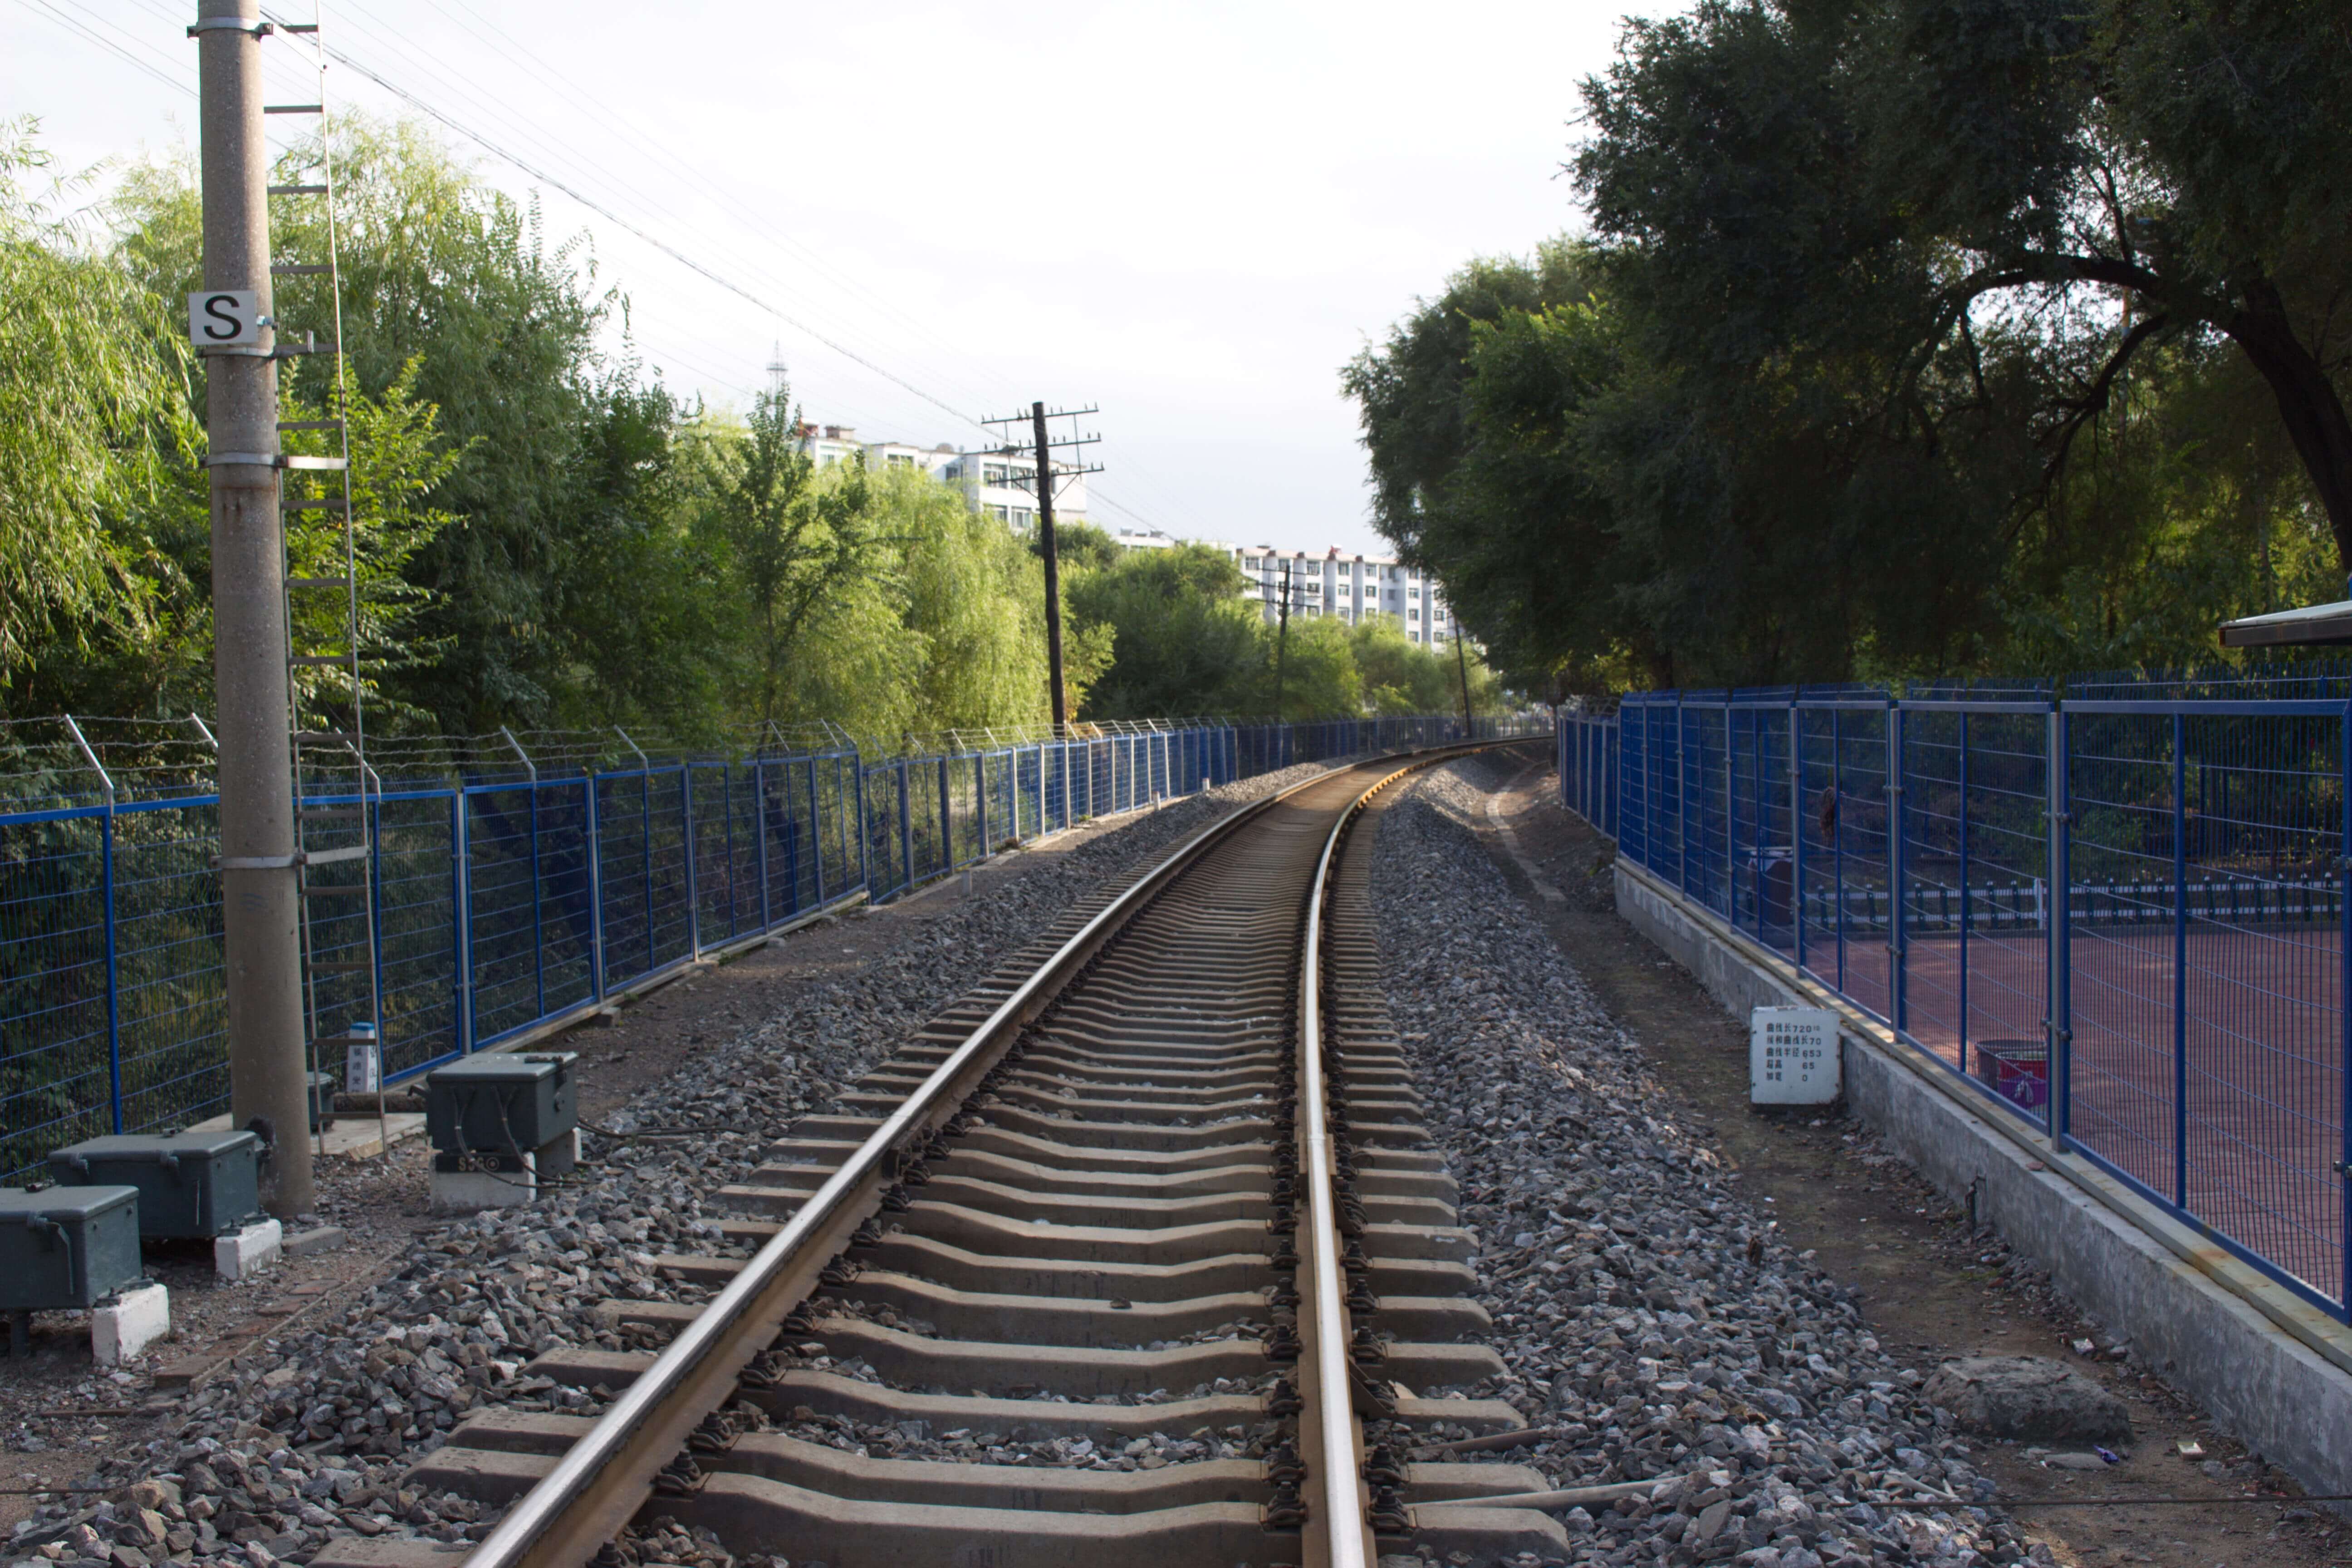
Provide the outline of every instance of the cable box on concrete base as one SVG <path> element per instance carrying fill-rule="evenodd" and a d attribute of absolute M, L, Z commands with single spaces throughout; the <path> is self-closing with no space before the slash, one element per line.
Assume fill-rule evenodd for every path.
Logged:
<path fill-rule="evenodd" d="M 160 1238 L 211 1238 L 236 1231 L 260 1214 L 258 1188 L 262 1144 L 250 1131 L 184 1131 L 168 1135 L 114 1135 L 94 1138 L 49 1152 L 50 1173 L 65 1187 L 79 1188 L 126 1185 L 137 1190 L 137 1224 L 140 1236 Z"/>
<path fill-rule="evenodd" d="M 430 1180 L 430 1205 L 435 1213 L 457 1214 L 526 1205 L 535 1201 L 545 1185 L 574 1171 L 579 1162 L 579 1136 L 576 1128 L 536 1150 L 521 1153 L 436 1152 Z"/>
<path fill-rule="evenodd" d="M 24 1315 L 37 1310 L 87 1309 L 143 1281 L 137 1215 L 138 1189 L 126 1185 L 52 1187 L 38 1193 L 0 1188 L 0 1311 Z"/>

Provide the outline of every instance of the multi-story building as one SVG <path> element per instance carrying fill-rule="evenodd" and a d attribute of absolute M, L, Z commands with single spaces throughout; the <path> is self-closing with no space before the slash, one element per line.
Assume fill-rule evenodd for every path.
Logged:
<path fill-rule="evenodd" d="M 1232 557 L 1244 577 L 1244 595 L 1258 603 L 1269 624 L 1277 619 L 1285 562 L 1288 562 L 1292 615 L 1330 616 L 1354 625 L 1373 615 L 1389 615 L 1413 642 L 1429 647 L 1450 642 L 1457 628 L 1432 577 L 1387 557 L 1353 554 L 1333 548 L 1318 552 L 1278 550 L 1270 545 L 1245 547 L 1217 541 L 1193 541 Z M 1165 548 L 1186 542 L 1157 530 L 1140 532 L 1121 528 L 1114 536 L 1115 542 L 1129 549 Z"/>
<path fill-rule="evenodd" d="M 970 507 L 1023 531 L 1035 527 L 1037 512 L 1034 456 L 969 450 L 944 443 L 927 448 L 893 441 L 861 442 L 852 426 L 802 425 L 800 447 L 823 467 L 851 459 L 862 452 L 871 468 L 916 467 L 962 491 Z M 1055 519 L 1082 523 L 1087 521 L 1087 502 L 1084 475 L 1061 475 L 1054 500 Z"/>
<path fill-rule="evenodd" d="M 1246 580 L 1245 595 L 1257 600 L 1269 622 L 1278 616 L 1285 563 L 1288 563 L 1291 614 L 1330 616 L 1353 625 L 1375 615 L 1387 615 L 1417 644 L 1431 646 L 1450 642 L 1458 630 L 1431 576 L 1389 558 L 1349 553 L 1333 547 L 1318 553 L 1259 547 L 1221 546 L 1232 552 Z"/>

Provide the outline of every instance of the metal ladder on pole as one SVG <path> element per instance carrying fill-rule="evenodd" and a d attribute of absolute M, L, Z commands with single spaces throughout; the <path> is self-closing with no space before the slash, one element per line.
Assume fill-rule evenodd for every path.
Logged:
<path fill-rule="evenodd" d="M 293 485 L 280 486 L 289 520 L 304 511 L 341 515 L 341 574 L 298 574 L 286 573 L 289 674 L 307 1067 L 316 1091 L 323 1064 L 360 1065 L 372 1083 L 344 1082 L 345 1089 L 375 1091 L 380 1152 L 386 1152 L 376 877 L 383 784 L 367 760 L 360 599 L 348 423 L 349 392 L 344 355 L 334 169 L 326 90 L 327 58 L 319 35 L 323 6 L 314 6 L 312 22 L 278 24 L 285 33 L 306 37 L 312 48 L 319 89 L 312 102 L 267 106 L 265 113 L 316 116 L 321 168 L 320 184 L 270 186 L 270 195 L 324 201 L 325 259 L 271 262 L 272 275 L 323 277 L 331 310 L 331 340 L 321 344 L 313 333 L 281 353 L 333 354 L 333 409 L 327 418 L 279 422 L 280 433 L 321 432 L 336 450 L 327 455 L 287 455 L 280 461 L 289 471 L 314 470 L 315 493 L 296 496 Z M 306 685 L 324 671 L 340 671 L 347 684 L 348 728 L 310 729 L 302 721 Z M 314 608 L 331 595 L 341 609 L 338 648 L 307 649 L 298 646 L 320 623 Z M 323 1153 L 325 1116 L 320 1115 L 316 1147 Z"/>

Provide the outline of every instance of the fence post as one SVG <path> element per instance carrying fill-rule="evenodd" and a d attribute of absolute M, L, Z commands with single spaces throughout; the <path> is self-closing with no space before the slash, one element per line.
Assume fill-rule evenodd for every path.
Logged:
<path fill-rule="evenodd" d="M 1969 1074 L 1969 936 L 1972 922 L 1969 885 L 1969 766 L 1970 735 L 1969 716 L 1964 710 L 1958 716 L 1958 795 L 1957 830 L 1959 908 L 1958 991 L 1958 1068 L 1964 1078 Z"/>
<path fill-rule="evenodd" d="M 818 785 L 817 759 L 813 756 L 807 762 L 808 798 L 810 808 L 809 842 L 814 851 L 813 863 L 814 900 L 813 907 L 821 907 L 824 901 L 824 842 L 823 828 L 821 796 Z M 838 782 L 838 758 L 835 758 L 835 775 Z"/>
<path fill-rule="evenodd" d="M 1886 792 L 1888 796 L 1889 959 L 1888 979 L 1891 1022 L 1898 1036 L 1907 1028 L 1907 958 L 1905 942 L 1906 928 L 1903 894 L 1907 858 L 1905 853 L 1904 784 L 1906 760 L 1904 710 L 1898 702 L 1889 702 L 1886 720 Z"/>
<path fill-rule="evenodd" d="M 955 815 L 948 807 L 948 759 L 941 757 L 939 761 L 939 869 L 943 873 L 955 867 Z"/>
<path fill-rule="evenodd" d="M 2187 912 L 2186 909 L 2185 716 L 2177 710 L 2171 714 L 2173 876 L 2175 895 L 2173 959 L 2174 1061 L 2173 1065 L 2175 1200 L 2184 1213 L 2189 1212 L 2187 1140 L 2188 1135 L 2186 1024 L 2187 1008 L 2186 965 Z"/>
<path fill-rule="evenodd" d="M 763 931 L 774 923 L 772 908 L 770 866 L 769 802 L 765 788 L 764 760 L 756 754 L 752 763 L 753 804 L 753 827 L 756 851 L 755 861 L 760 888 L 761 927 Z"/>
<path fill-rule="evenodd" d="M 702 952 L 698 888 L 698 858 L 694 806 L 693 763 L 685 759 L 680 763 L 682 841 L 684 848 L 686 894 L 690 958 L 699 958 Z"/>
<path fill-rule="evenodd" d="M 1678 691 L 1675 709 L 1677 746 L 1676 761 L 1678 845 L 1678 884 L 1685 899 L 1690 897 L 1689 868 L 1690 857 L 1689 812 L 1690 805 L 1688 728 L 1682 697 Z"/>
<path fill-rule="evenodd" d="M 859 886 L 865 889 L 870 900 L 873 896 L 866 801 L 865 774 L 861 754 L 853 752 L 851 772 L 856 787 L 855 815 L 853 819 L 856 826 L 856 839 L 858 854 Z"/>
<path fill-rule="evenodd" d="M 1805 929 L 1805 886 L 1803 846 L 1804 812 L 1801 747 L 1802 740 L 1801 710 L 1792 701 L 1788 710 L 1788 790 L 1791 843 L 1790 912 L 1792 926 L 1792 942 L 1797 970 L 1801 973 L 1806 963 Z"/>
<path fill-rule="evenodd" d="M 585 859 L 590 905 L 591 965 L 592 994 L 596 1000 L 603 1001 L 606 987 L 601 864 L 601 824 L 597 775 L 592 763 L 583 781 L 585 794 Z"/>
<path fill-rule="evenodd" d="M 913 879 L 908 770 L 908 763 L 902 758 L 896 768 L 899 845 L 900 854 L 898 889 L 911 888 Z"/>
<path fill-rule="evenodd" d="M 2338 1205 L 2340 1224 L 2339 1254 L 2343 1269 L 2337 1300 L 2352 1310 L 2352 702 L 2348 702 L 2339 719 L 2338 754 L 2339 839 L 2338 844 L 2338 960 L 2339 1115 Z"/>
<path fill-rule="evenodd" d="M 2070 949 L 2071 936 L 2071 888 L 2068 754 L 2071 742 L 2070 719 L 2062 703 L 2053 703 L 2048 729 L 2049 869 L 2045 910 L 2046 969 L 2050 992 L 2050 1071 L 2049 1132 L 2053 1153 L 2065 1153 L 2071 1135 L 2072 1056 Z"/>
<path fill-rule="evenodd" d="M 1843 784 L 1843 708 L 1832 707 L 1832 738 L 1831 781 L 1832 801 L 1832 842 L 1835 928 L 1835 989 L 1848 994 L 1846 967 L 1847 933 L 1846 907 L 1846 887 L 1843 873 L 1844 812 Z"/>
<path fill-rule="evenodd" d="M 470 1055 L 476 1036 L 471 980 L 470 863 L 470 818 L 467 788 L 461 777 L 452 795 L 452 853 L 455 978 L 456 1034 L 458 1050 Z"/>
<path fill-rule="evenodd" d="M 120 1029 L 119 938 L 115 892 L 114 854 L 116 795 L 114 784 L 75 719 L 68 713 L 62 719 L 84 759 L 101 783 L 104 798 L 104 814 L 101 819 L 101 891 L 110 1094 L 110 1131 L 117 1135 L 123 1131 L 122 1094 Z"/>

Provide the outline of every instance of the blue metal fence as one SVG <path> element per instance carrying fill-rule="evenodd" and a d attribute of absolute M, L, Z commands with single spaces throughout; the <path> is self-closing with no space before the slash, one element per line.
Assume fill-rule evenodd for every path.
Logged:
<path fill-rule="evenodd" d="M 1249 726 L 1202 721 L 1135 726 L 1082 739 L 968 746 L 936 754 L 871 761 L 848 744 L 738 758 L 688 757 L 601 767 L 594 746 L 553 764 L 505 736 L 506 763 L 307 791 L 305 805 L 364 810 L 373 828 L 370 900 L 338 900 L 312 923 L 320 1033 L 342 1034 L 379 995 L 386 1075 L 392 1081 L 586 1011 L 663 973 L 860 894 L 880 902 L 983 859 L 1012 843 L 1294 764 L 1410 748 L 1463 736 L 1460 719 L 1417 718 Z M 99 1133 L 186 1126 L 228 1106 L 215 797 L 203 766 L 184 763 L 121 792 L 58 770 L 16 773 L 12 782 L 34 808 L 0 811 L 0 1181 L 22 1179 L 55 1147 Z M 1478 734 L 1526 733 L 1529 726 L 1482 719 Z"/>
<path fill-rule="evenodd" d="M 1617 841 L 1619 855 L 1765 945 L 1877 1019 L 1993 1106 L 2023 1119 L 2338 1318 L 2352 1317 L 2352 1208 L 2347 1202 L 2352 1111 L 2352 904 L 2345 891 L 2352 839 L 2352 700 L 2316 682 L 2090 680 L 2071 681 L 2063 701 L 2032 686 L 1891 694 L 1855 689 L 1629 694 L 1613 717 L 1564 714 L 1556 738 L 1562 803 Z"/>

